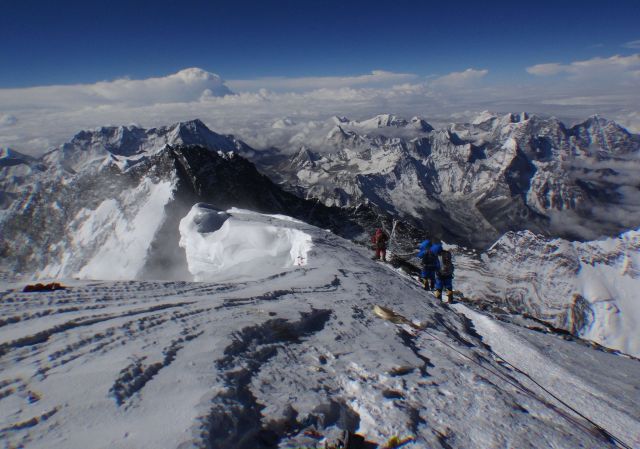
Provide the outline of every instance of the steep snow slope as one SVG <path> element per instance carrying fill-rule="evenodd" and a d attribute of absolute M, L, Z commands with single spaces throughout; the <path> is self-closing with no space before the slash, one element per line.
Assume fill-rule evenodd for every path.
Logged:
<path fill-rule="evenodd" d="M 183 221 L 182 237 L 205 246 L 198 254 L 225 255 L 227 266 L 208 265 L 211 277 L 237 266 L 242 280 L 211 283 L 167 282 L 103 282 L 69 281 L 69 290 L 45 293 L 20 293 L 23 284 L 4 285 L 0 294 L 0 438 L 11 447 L 40 448 L 270 448 L 319 447 L 340 428 L 359 432 L 372 443 L 383 443 L 393 435 L 415 438 L 406 448 L 615 448 L 611 434 L 631 445 L 639 445 L 640 415 L 638 410 L 640 362 L 579 346 L 523 329 L 507 348 L 501 338 L 509 335 L 472 316 L 473 323 L 442 304 L 401 273 L 369 259 L 369 254 L 331 233 L 294 220 L 234 210 L 222 214 L 198 205 Z M 246 245 L 233 252 L 228 249 L 243 242 L 261 241 L 268 233 L 274 240 L 273 264 L 266 264 L 266 256 L 245 258 Z M 375 303 L 387 307 L 427 327 L 422 330 L 382 320 L 371 311 Z M 303 265 L 281 264 L 292 256 L 281 248 L 293 248 L 291 234 L 311 238 Z M 501 356 L 517 365 L 519 351 L 541 348 L 522 368 L 548 390 L 556 393 L 557 399 L 497 357 Z M 542 372 L 569 373 L 550 377 Z M 581 417 L 568 407 L 580 407 Z"/>
<path fill-rule="evenodd" d="M 501 305 L 511 312 L 530 315 L 571 333 L 625 353 L 640 357 L 640 340 L 637 331 L 640 320 L 640 231 L 630 231 L 622 234 L 618 237 L 588 242 L 572 242 L 561 239 L 550 239 L 525 231 L 507 233 L 479 258 L 461 250 L 456 257 L 457 266 L 456 285 L 469 299 Z"/>
<path fill-rule="evenodd" d="M 147 262 L 148 252 L 156 234 L 166 219 L 164 208 L 173 198 L 176 178 L 154 183 L 150 178 L 144 178 L 135 188 L 121 191 L 114 198 L 106 199 L 98 204 L 95 209 L 83 208 L 66 224 L 65 228 L 70 238 L 51 245 L 48 250 L 62 255 L 60 259 L 51 258 L 46 266 L 34 275 L 39 278 L 71 277 L 72 275 L 87 279 L 128 279 L 137 278 Z"/>
<path fill-rule="evenodd" d="M 552 336 L 530 331 L 519 326 L 491 319 L 460 304 L 456 304 L 452 307 L 471 319 L 476 330 L 483 337 L 483 342 L 491 347 L 494 355 L 513 369 L 522 371 L 522 381 L 532 388 L 544 385 L 550 395 L 555 395 L 558 401 L 571 402 L 580 413 L 589 416 L 598 416 L 608 429 L 619 435 L 623 435 L 636 447 L 640 441 L 634 429 L 638 427 L 638 421 L 616 406 L 616 394 L 626 394 L 621 391 L 611 394 L 593 388 L 597 385 L 614 384 L 620 387 L 626 384 L 626 374 L 608 366 L 608 357 L 603 357 L 602 353 L 586 347 L 578 347 Z M 604 409 L 608 409 L 607 413 L 602 413 Z"/>

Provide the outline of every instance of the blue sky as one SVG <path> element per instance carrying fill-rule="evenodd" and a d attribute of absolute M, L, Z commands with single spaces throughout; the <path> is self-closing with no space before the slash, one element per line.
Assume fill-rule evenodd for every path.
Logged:
<path fill-rule="evenodd" d="M 499 1 L 395 2 L 355 1 L 182 1 L 164 0 L 152 2 L 108 0 L 80 1 L 24 1 L 6 2 L 0 15 L 0 88 L 58 84 L 89 83 L 123 77 L 144 78 L 169 74 L 187 67 L 199 67 L 228 79 L 251 79 L 276 76 L 284 77 L 357 75 L 378 69 L 429 76 L 475 68 L 489 69 L 493 81 L 526 78 L 525 68 L 534 64 L 583 60 L 598 56 L 627 55 L 639 50 L 623 46 L 629 42 L 640 40 L 640 0 L 595 1 L 541 1 L 529 2 Z"/>
<path fill-rule="evenodd" d="M 472 1 L 253 1 L 193 1 L 161 0 L 153 2 L 111 0 L 55 1 L 4 1 L 0 13 L 0 145 L 37 155 L 70 139 L 79 130 L 107 125 L 161 126 L 197 117 L 216 131 L 234 134 L 259 149 L 274 146 L 291 148 L 323 138 L 334 114 L 362 120 L 386 112 L 409 118 L 417 114 L 436 126 L 473 120 L 482 111 L 505 113 L 521 111 L 560 118 L 569 126 L 595 114 L 614 120 L 634 132 L 640 132 L 640 0 Z"/>

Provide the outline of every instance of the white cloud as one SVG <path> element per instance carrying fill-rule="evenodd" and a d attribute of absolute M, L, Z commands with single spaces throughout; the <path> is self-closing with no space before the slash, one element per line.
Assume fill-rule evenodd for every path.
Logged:
<path fill-rule="evenodd" d="M 103 105 L 118 104 L 130 106 L 191 101 L 197 101 L 203 96 L 218 96 L 232 93 L 219 76 L 197 68 L 188 68 L 166 77 L 150 78 L 141 80 L 121 79 L 99 82 L 93 84 L 71 85 L 60 85 L 14 89 L 0 89 L 0 104 L 4 108 L 12 108 L 16 111 L 35 108 L 50 108 L 54 110 L 66 109 L 70 106 L 75 108 L 82 107 L 97 107 Z"/>
<path fill-rule="evenodd" d="M 568 64 L 554 63 L 547 63 L 534 65 L 526 68 L 527 72 L 536 76 L 548 76 L 564 74 L 573 80 L 595 80 L 614 81 L 638 79 L 638 75 L 640 68 L 640 53 L 627 56 L 614 55 L 608 58 L 597 57 L 587 60 L 575 61 Z"/>
<path fill-rule="evenodd" d="M 478 70 L 469 68 L 462 72 L 453 72 L 444 76 L 439 77 L 429 83 L 433 86 L 460 87 L 466 86 L 483 78 L 488 74 L 488 69 Z"/>
<path fill-rule="evenodd" d="M 250 80 L 230 80 L 225 83 L 234 90 L 239 92 L 250 91 L 256 91 L 260 89 L 267 89 L 277 91 L 305 91 L 321 89 L 334 89 L 359 86 L 373 86 L 388 85 L 414 79 L 416 79 L 417 75 L 405 73 L 398 73 L 379 70 L 374 70 L 369 74 L 353 76 L 335 77 L 336 76 L 316 77 L 278 77 L 262 78 Z"/>
<path fill-rule="evenodd" d="M 564 66 L 559 63 L 546 63 L 542 64 L 539 64 L 526 68 L 526 71 L 531 74 L 539 76 L 544 76 L 555 75 L 566 71 L 568 66 Z"/>
<path fill-rule="evenodd" d="M 640 49 L 640 40 L 633 40 L 635 41 L 631 41 L 624 44 L 623 47 L 627 48 L 636 49 Z"/>

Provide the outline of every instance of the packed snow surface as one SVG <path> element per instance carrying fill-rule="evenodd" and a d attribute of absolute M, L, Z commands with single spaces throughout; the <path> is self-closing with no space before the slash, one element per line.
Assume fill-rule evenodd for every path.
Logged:
<path fill-rule="evenodd" d="M 83 449 L 92 448 L 179 448 L 248 449 L 320 447 L 341 429 L 355 430 L 372 443 L 382 445 L 393 436 L 413 438 L 405 448 L 614 448 L 613 436 L 631 447 L 640 445 L 640 362 L 527 329 L 511 329 L 492 322 L 491 318 L 442 304 L 410 278 L 387 265 L 370 260 L 370 253 L 331 233 L 294 220 L 237 210 L 221 213 L 199 205 L 180 223 L 183 242 L 199 275 L 226 278 L 212 282 L 93 281 L 66 280 L 67 290 L 22 294 L 23 283 L 1 284 L 0 295 L 0 436 L 6 447 Z M 376 303 L 407 318 L 395 324 L 372 313 Z M 255 249 L 259 242 L 269 243 L 262 254 Z M 296 256 L 303 255 L 306 263 L 295 265 Z M 215 262 L 220 254 L 225 255 L 222 266 Z"/>

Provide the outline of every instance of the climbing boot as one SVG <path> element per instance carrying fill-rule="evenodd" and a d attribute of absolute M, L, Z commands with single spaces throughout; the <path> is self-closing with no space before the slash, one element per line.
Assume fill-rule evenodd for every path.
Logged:
<path fill-rule="evenodd" d="M 446 290 L 446 294 L 447 302 L 452 302 L 453 300 L 453 291 L 451 290 Z"/>
<path fill-rule="evenodd" d="M 440 289 L 436 290 L 434 294 L 437 299 L 440 299 L 442 295 L 442 291 L 443 290 Z"/>

